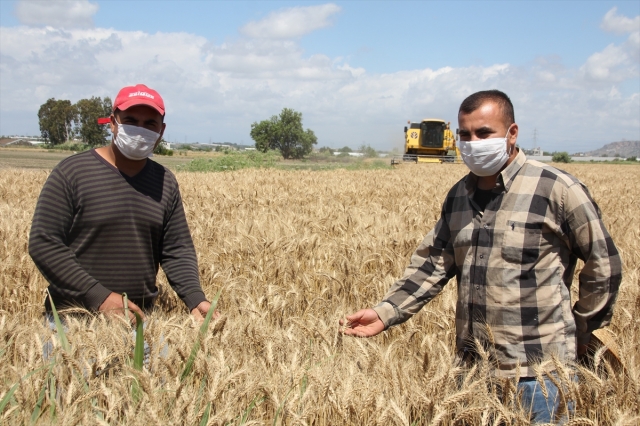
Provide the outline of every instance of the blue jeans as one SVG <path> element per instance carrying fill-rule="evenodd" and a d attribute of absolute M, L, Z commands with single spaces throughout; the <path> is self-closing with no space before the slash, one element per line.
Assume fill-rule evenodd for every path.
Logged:
<path fill-rule="evenodd" d="M 547 392 L 546 399 L 539 384 L 535 377 L 526 377 L 520 379 L 517 385 L 517 392 L 522 391 L 522 400 L 521 398 L 522 407 L 530 413 L 530 420 L 532 424 L 541 423 L 556 423 L 556 418 L 560 400 L 559 390 L 553 382 L 548 378 L 544 378 L 544 382 Z M 564 424 L 567 420 L 567 416 L 563 413 L 557 420 L 558 424 Z M 567 407 L 571 413 L 573 410 L 573 402 L 568 402 Z"/>
<path fill-rule="evenodd" d="M 45 361 L 49 360 L 53 352 L 53 344 L 51 340 L 43 342 L 43 357 Z M 51 330 L 55 331 L 57 330 L 53 315 L 50 313 L 45 313 L 45 323 Z M 164 341 L 164 337 L 160 335 L 160 343 L 162 346 L 160 353 L 160 357 L 165 358 L 168 356 L 168 345 Z M 146 340 L 144 342 L 144 365 L 149 366 L 150 348 Z M 136 340 L 136 331 L 135 329 L 130 332 L 134 343 Z M 61 320 L 64 327 L 66 333 L 68 330 L 63 320 Z M 146 323 L 142 326 L 146 328 Z"/>

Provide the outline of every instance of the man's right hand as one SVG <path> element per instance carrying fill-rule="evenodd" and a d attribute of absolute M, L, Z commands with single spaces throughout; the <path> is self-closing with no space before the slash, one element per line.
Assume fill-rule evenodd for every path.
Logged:
<path fill-rule="evenodd" d="M 124 316 L 124 308 L 123 299 L 122 295 L 112 292 L 99 307 L 99 311 L 104 313 L 108 315 L 117 315 Z M 137 312 L 144 321 L 145 317 L 141 309 L 136 304 L 131 301 L 128 301 L 129 316 L 129 320 L 133 323 L 135 323 L 135 317 L 134 312 Z"/>
<path fill-rule="evenodd" d="M 371 337 L 376 335 L 383 331 L 385 327 L 375 310 L 371 309 L 364 309 L 346 317 L 346 322 L 340 319 L 340 325 L 347 327 L 341 330 L 342 334 L 360 337 Z"/>

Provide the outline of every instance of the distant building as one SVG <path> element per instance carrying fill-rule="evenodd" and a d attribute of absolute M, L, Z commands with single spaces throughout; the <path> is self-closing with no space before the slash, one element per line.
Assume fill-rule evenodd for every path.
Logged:
<path fill-rule="evenodd" d="M 5 138 L 0 141 L 0 146 L 37 146 L 45 144 L 44 140 L 40 138 L 22 137 L 12 137 L 10 138 Z"/>
<path fill-rule="evenodd" d="M 349 156 L 356 157 L 360 157 L 364 156 L 364 154 L 359 152 L 349 152 L 347 153 Z M 332 153 L 336 156 L 338 156 L 340 155 L 345 153 L 340 151 L 335 151 Z"/>
<path fill-rule="evenodd" d="M 174 149 L 181 149 L 204 150 L 220 150 L 222 149 L 235 150 L 236 148 L 230 145 L 222 143 L 203 143 L 196 142 L 192 143 L 174 143 Z"/>

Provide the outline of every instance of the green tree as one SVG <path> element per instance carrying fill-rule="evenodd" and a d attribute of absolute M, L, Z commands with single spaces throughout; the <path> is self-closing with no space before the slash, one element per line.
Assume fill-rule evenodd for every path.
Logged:
<path fill-rule="evenodd" d="M 288 108 L 284 108 L 279 116 L 273 116 L 268 120 L 264 120 L 259 123 L 255 121 L 251 126 L 250 136 L 255 142 L 256 149 L 263 152 L 270 150 L 279 150 L 285 159 L 292 158 L 301 158 L 312 151 L 313 145 L 317 143 L 317 138 L 311 129 L 304 130 L 302 124 L 302 113 L 293 110 Z"/>
<path fill-rule="evenodd" d="M 365 157 L 370 158 L 377 158 L 378 154 L 376 150 L 370 146 L 362 144 L 358 151 L 362 153 Z"/>
<path fill-rule="evenodd" d="M 572 160 L 570 156 L 567 152 L 556 152 L 552 157 L 552 162 L 561 163 L 570 163 Z"/>
<path fill-rule="evenodd" d="M 351 147 L 346 146 L 344 147 L 339 149 L 336 151 L 343 153 L 349 153 L 354 151 L 350 148 Z"/>
<path fill-rule="evenodd" d="M 109 97 L 102 99 L 99 97 L 92 97 L 89 99 L 81 99 L 75 105 L 77 112 L 77 128 L 78 134 L 84 143 L 93 146 L 104 145 L 108 136 L 108 126 L 97 124 L 98 118 L 107 117 L 111 114 L 112 108 L 112 103 Z"/>
<path fill-rule="evenodd" d="M 167 142 L 162 137 L 160 141 L 154 150 L 153 153 L 158 155 L 173 156 L 174 153 L 172 149 L 167 148 Z"/>
<path fill-rule="evenodd" d="M 40 106 L 38 113 L 39 125 L 41 134 L 47 143 L 54 145 L 63 143 L 71 138 L 73 134 L 73 123 L 76 119 L 76 110 L 69 100 L 57 100 L 54 98 L 50 98 L 45 103 Z"/>

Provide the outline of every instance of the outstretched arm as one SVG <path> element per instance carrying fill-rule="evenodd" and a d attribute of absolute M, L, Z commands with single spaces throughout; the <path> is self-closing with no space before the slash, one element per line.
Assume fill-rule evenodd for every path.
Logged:
<path fill-rule="evenodd" d="M 445 220 L 441 217 L 435 227 L 425 238 L 412 256 L 410 264 L 405 271 L 403 277 L 392 286 L 381 303 L 371 309 L 364 309 L 346 317 L 347 322 L 340 322 L 347 327 L 341 331 L 345 334 L 361 337 L 369 337 L 374 336 L 390 326 L 402 323 L 410 318 L 439 293 L 447 282 L 455 275 L 456 270 L 453 247 L 450 241 L 450 232 Z"/>

